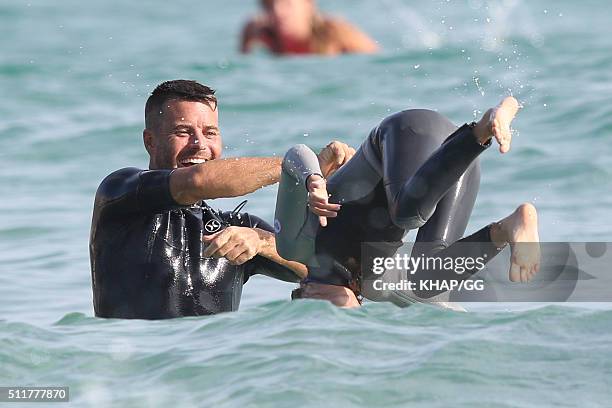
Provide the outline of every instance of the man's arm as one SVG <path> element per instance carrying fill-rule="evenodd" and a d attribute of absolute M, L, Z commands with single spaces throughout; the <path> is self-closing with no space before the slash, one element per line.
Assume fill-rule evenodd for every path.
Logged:
<path fill-rule="evenodd" d="M 245 158 L 217 159 L 185 168 L 180 168 L 173 171 L 170 177 L 170 192 L 175 201 L 182 205 L 190 205 L 202 200 L 209 199 L 233 197 L 241 196 L 255 191 L 260 188 L 279 182 L 282 158 L 254 158 L 247 157 Z"/>
<path fill-rule="evenodd" d="M 274 233 L 258 228 L 254 228 L 258 235 L 261 244 L 261 248 L 258 254 L 280 265 L 293 271 L 301 279 L 307 278 L 308 270 L 306 266 L 298 262 L 286 260 L 279 255 L 276 249 L 276 242 Z"/>
<path fill-rule="evenodd" d="M 307 276 L 307 268 L 302 264 L 282 258 L 276 250 L 276 243 L 272 227 L 267 224 L 257 217 L 251 216 L 245 216 L 238 226 L 231 226 L 215 234 L 203 236 L 203 240 L 208 243 L 204 256 L 224 257 L 234 264 L 243 264 L 257 255 L 261 256 L 282 267 L 287 268 L 294 272 L 299 279 Z M 238 165 L 232 168 L 233 174 L 227 181 L 219 180 L 212 180 L 214 191 L 223 191 L 228 194 L 227 189 L 231 187 L 222 183 L 232 183 L 234 196 L 246 194 L 268 184 L 278 181 L 280 177 L 281 159 L 254 159 L 258 160 L 273 160 L 275 167 L 274 179 L 266 184 L 262 183 L 250 184 L 244 178 L 252 179 L 257 177 L 257 169 L 266 176 L 270 173 L 269 163 L 257 165 L 253 169 Z M 317 156 L 325 175 L 329 175 L 350 160 L 356 151 L 347 145 L 337 141 L 329 143 Z M 172 175 L 182 170 L 193 170 L 200 172 L 205 165 L 214 165 L 218 162 L 228 162 L 240 163 L 244 159 L 215 160 L 185 169 L 175 170 Z M 207 185 L 202 191 L 208 190 L 207 194 L 211 194 L 212 188 Z M 207 196 L 207 198 L 230 197 L 227 195 Z M 280 275 L 287 276 L 283 273 L 279 274 L 274 272 L 272 276 L 281 278 Z M 226 179 L 228 173 L 223 173 Z M 191 184 L 198 185 L 198 181 Z M 232 167 L 232 163 L 226 165 Z M 200 169 L 195 169 L 199 165 Z M 204 173 L 202 177 L 208 175 Z M 200 179 L 199 183 L 204 183 Z"/>

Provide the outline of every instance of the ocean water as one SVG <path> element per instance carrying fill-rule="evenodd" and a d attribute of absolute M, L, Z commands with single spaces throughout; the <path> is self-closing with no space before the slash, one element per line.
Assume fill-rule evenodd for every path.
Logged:
<path fill-rule="evenodd" d="M 612 371 L 612 307 L 605 304 L 544 305 L 473 305 L 468 313 L 454 313 L 423 306 L 401 309 L 385 304 L 368 304 L 359 310 L 340 310 L 318 301 L 289 302 L 292 285 L 257 276 L 246 285 L 240 312 L 156 322 L 94 319 L 87 243 L 94 193 L 100 181 L 116 168 L 148 165 L 141 138 L 144 100 L 157 83 L 174 78 L 196 79 L 217 89 L 226 156 L 281 155 L 293 144 L 304 143 L 316 148 L 335 138 L 357 146 L 372 127 L 388 114 L 407 108 L 434 108 L 458 123 L 469 122 L 508 93 L 517 96 L 524 106 L 515 123 L 516 133 L 511 152 L 503 156 L 491 148 L 483 157 L 482 186 L 467 233 L 509 213 L 521 202 L 534 202 L 540 213 L 541 238 L 545 241 L 610 241 L 612 149 L 612 52 L 610 48 L 609 3 L 603 0 L 545 2 L 513 0 L 493 1 L 319 0 L 320 7 L 360 25 L 384 48 L 378 55 L 359 56 L 275 58 L 261 51 L 246 57 L 237 53 L 239 27 L 256 8 L 256 1 L 149 2 L 8 0 L 0 3 L 0 361 L 0 386 L 35 385 L 69 385 L 73 406 L 438 406 L 525 407 L 556 406 L 609 406 Z M 249 196 L 247 211 L 272 220 L 276 189 L 272 186 Z M 231 208 L 241 200 L 216 200 L 214 207 Z"/>

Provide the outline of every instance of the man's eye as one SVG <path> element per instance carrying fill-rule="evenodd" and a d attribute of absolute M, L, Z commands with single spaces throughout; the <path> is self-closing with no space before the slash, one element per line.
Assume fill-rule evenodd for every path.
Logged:
<path fill-rule="evenodd" d="M 209 138 L 213 138 L 217 136 L 217 133 L 213 131 L 209 132 L 207 132 L 206 136 Z"/>

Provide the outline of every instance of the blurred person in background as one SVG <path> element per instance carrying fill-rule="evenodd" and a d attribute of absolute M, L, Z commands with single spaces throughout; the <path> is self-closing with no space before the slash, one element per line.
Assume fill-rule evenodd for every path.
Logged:
<path fill-rule="evenodd" d="M 262 46 L 277 55 L 302 54 L 312 54 L 335 55 L 343 53 L 372 53 L 378 50 L 377 44 L 364 33 L 349 23 L 339 18 L 325 15 L 319 12 L 314 0 L 260 0 L 263 12 L 251 18 L 246 24 L 243 30 L 241 44 L 241 52 L 248 53 L 257 46 Z"/>

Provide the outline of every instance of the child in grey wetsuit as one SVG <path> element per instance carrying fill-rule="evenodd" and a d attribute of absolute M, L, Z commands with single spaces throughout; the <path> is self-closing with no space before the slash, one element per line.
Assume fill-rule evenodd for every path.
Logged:
<path fill-rule="evenodd" d="M 367 256 L 392 257 L 402 244 L 402 239 L 407 230 L 418 228 L 413 254 L 435 254 L 440 257 L 485 257 L 488 261 L 500 251 L 491 241 L 489 225 L 462 240 L 478 192 L 480 177 L 478 156 L 492 143 L 479 144 L 473 132 L 473 124 L 458 128 L 440 114 L 430 110 L 407 110 L 386 118 L 372 131 L 353 157 L 326 181 L 331 202 L 343 205 L 336 218 L 329 218 L 326 228 L 320 228 L 318 216 L 308 210 L 307 180 L 310 175 L 321 173 L 317 156 L 305 145 L 294 146 L 285 155 L 276 206 L 275 227 L 277 250 L 282 257 L 305 263 L 310 273 L 304 283 L 313 282 L 344 286 L 371 300 L 388 301 L 403 306 L 419 301 L 440 300 L 440 291 L 423 291 L 375 290 L 370 283 L 377 278 L 365 265 L 371 265 L 368 259 L 362 259 L 362 242 L 376 242 L 375 250 Z M 410 279 L 467 279 L 478 270 L 472 267 L 460 275 L 444 269 L 416 270 Z M 452 245 L 456 242 L 470 242 L 474 245 Z"/>

